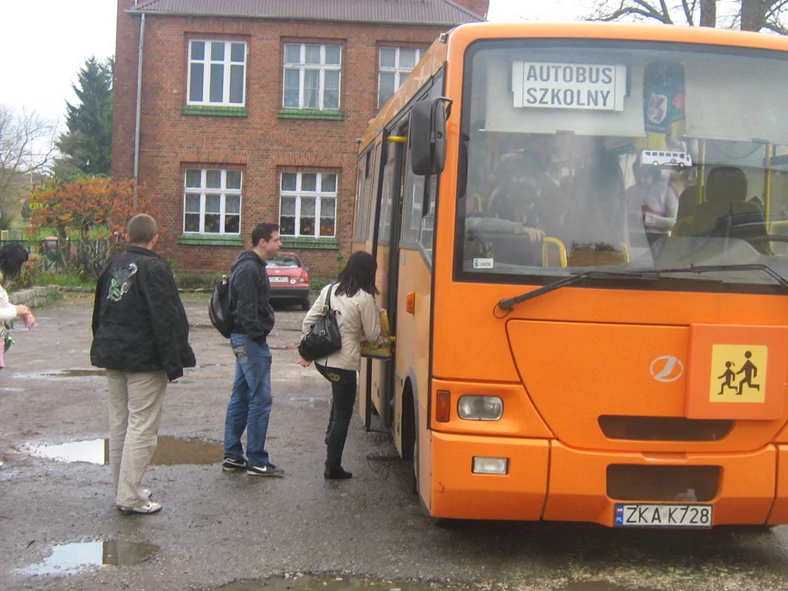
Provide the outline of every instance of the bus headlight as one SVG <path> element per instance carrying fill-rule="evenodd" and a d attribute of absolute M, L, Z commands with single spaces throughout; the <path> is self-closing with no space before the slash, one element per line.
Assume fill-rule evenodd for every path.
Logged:
<path fill-rule="evenodd" d="M 495 474 L 504 475 L 508 473 L 508 458 L 480 457 L 473 457 L 473 463 L 472 472 L 478 474 Z"/>
<path fill-rule="evenodd" d="M 498 420 L 502 417 L 503 409 L 503 403 L 501 397 L 490 396 L 466 395 L 461 397 L 458 402 L 458 414 L 461 419 L 468 420 Z"/>

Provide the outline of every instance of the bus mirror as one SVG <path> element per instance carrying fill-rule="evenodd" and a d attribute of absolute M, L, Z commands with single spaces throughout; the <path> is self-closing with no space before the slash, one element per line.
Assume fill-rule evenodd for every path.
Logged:
<path fill-rule="evenodd" d="M 413 173 L 419 175 L 431 175 L 441 173 L 445 165 L 446 149 L 446 109 L 444 105 L 444 99 L 439 98 L 433 101 L 422 101 L 415 104 L 411 111 L 410 118 L 410 162 Z"/>

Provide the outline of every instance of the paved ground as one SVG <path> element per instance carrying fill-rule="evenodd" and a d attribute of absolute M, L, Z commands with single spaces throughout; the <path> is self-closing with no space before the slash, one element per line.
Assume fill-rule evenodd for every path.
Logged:
<path fill-rule="evenodd" d="M 206 296 L 185 296 L 199 366 L 169 388 L 161 425 L 162 446 L 178 457 L 150 468 L 146 481 L 165 508 L 155 516 L 121 517 L 114 508 L 107 465 L 33 458 L 25 446 L 105 438 L 107 431 L 105 378 L 93 374 L 88 360 L 91 297 L 74 293 L 57 306 L 36 311 L 39 324 L 30 334 L 19 329 L 0 376 L 0 557 L 0 589 L 135 589 L 213 589 L 234 581 L 265 578 L 294 572 L 365 575 L 384 580 L 438 581 L 438 588 L 460 585 L 528 591 L 606 591 L 630 588 L 695 591 L 744 591 L 788 589 L 788 527 L 779 527 L 767 533 L 732 531 L 615 531 L 590 525 L 462 522 L 438 528 L 424 517 L 414 497 L 408 494 L 405 472 L 385 434 L 365 432 L 357 416 L 352 425 L 344 464 L 356 475 L 351 481 L 327 482 L 322 479 L 323 441 L 330 388 L 314 369 L 299 368 L 295 350 L 302 313 L 296 308 L 280 310 L 271 343 L 274 347 L 274 407 L 269 435 L 272 460 L 288 472 L 281 481 L 222 473 L 215 462 L 233 370 L 230 347 L 207 322 Z M 114 551 L 151 550 L 138 566 L 96 567 L 59 575 L 37 574 L 28 567 L 45 563 L 62 545 L 94 543 Z M 190 440 L 177 450 L 172 446 L 180 439 Z"/>

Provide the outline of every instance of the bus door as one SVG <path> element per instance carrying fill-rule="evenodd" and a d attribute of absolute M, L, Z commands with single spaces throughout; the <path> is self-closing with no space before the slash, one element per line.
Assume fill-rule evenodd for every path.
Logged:
<path fill-rule="evenodd" d="M 384 160 L 379 219 L 378 219 L 376 256 L 378 265 L 376 283 L 380 293 L 377 299 L 378 306 L 387 310 L 392 337 L 396 335 L 399 242 L 404 184 L 407 126 L 403 125 L 388 133 L 384 139 L 383 156 Z M 371 400 L 380 417 L 384 427 L 392 424 L 394 391 L 395 346 L 392 346 L 392 358 L 388 360 L 372 359 L 371 378 Z"/>

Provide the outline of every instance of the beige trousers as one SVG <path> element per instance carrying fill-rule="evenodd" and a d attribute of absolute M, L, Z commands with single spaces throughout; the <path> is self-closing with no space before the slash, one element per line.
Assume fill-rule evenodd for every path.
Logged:
<path fill-rule="evenodd" d="M 156 449 L 162 406 L 168 380 L 165 371 L 132 373 L 115 370 L 107 370 L 109 389 L 109 424 L 110 436 L 109 447 L 110 463 L 116 495 L 116 505 L 126 507 L 138 507 L 146 504 L 148 499 L 142 493 L 141 480 L 151 461 Z"/>

